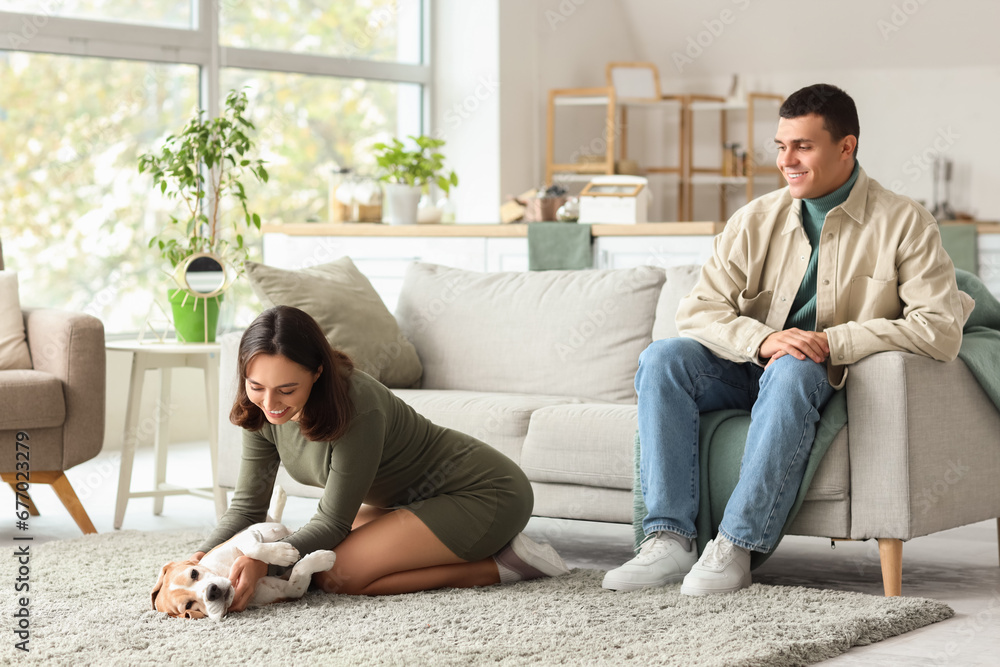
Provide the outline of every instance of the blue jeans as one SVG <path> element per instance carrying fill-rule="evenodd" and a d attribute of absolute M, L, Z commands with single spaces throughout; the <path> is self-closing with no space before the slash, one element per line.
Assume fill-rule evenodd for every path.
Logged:
<path fill-rule="evenodd" d="M 777 360 L 766 370 L 752 363 L 737 363 L 719 358 L 698 342 L 684 337 L 655 341 L 641 354 L 635 384 L 638 395 L 638 422 L 640 441 L 640 475 L 643 494 L 648 513 L 642 524 L 645 534 L 665 530 L 690 538 L 697 537 L 695 521 L 699 506 L 699 413 L 724 409 L 750 409 L 751 421 L 738 482 L 726 508 L 718 531 L 736 545 L 752 551 L 769 552 L 775 547 L 799 488 L 814 439 L 820 411 L 835 392 L 828 382 L 825 365 L 787 355 Z"/>

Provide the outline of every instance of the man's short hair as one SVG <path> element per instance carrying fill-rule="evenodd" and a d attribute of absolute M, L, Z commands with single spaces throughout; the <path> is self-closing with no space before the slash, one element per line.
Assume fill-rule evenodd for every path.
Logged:
<path fill-rule="evenodd" d="M 859 121 L 856 107 L 852 98 L 844 90 L 829 84 L 816 84 L 802 88 L 790 95 L 781 106 L 779 113 L 781 118 L 791 119 L 815 113 L 824 119 L 824 128 L 831 134 L 833 141 L 838 141 L 851 134 L 859 140 L 860 132 Z M 858 150 L 857 145 L 853 154 L 856 159 Z"/>

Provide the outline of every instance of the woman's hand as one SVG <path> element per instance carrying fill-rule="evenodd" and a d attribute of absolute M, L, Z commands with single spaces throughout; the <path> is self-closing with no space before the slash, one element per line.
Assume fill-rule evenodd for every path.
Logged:
<path fill-rule="evenodd" d="M 199 551 L 194 554 L 191 559 L 192 560 L 197 563 L 198 562 L 206 555 L 206 552 Z"/>
<path fill-rule="evenodd" d="M 232 612 L 244 611 L 254 593 L 259 580 L 267 574 L 268 565 L 262 561 L 246 556 L 240 556 L 235 561 L 230 571 L 229 578 L 235 589 L 234 599 L 228 610 Z"/>

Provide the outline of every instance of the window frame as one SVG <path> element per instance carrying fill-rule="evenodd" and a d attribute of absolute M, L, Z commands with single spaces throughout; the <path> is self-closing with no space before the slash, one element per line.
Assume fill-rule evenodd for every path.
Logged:
<path fill-rule="evenodd" d="M 220 82 L 225 68 L 252 70 L 420 85 L 418 126 L 423 134 L 428 134 L 432 95 L 431 32 L 431 11 L 435 0 L 421 0 L 419 10 L 421 63 L 415 64 L 222 46 L 219 35 L 220 5 L 231 0 L 190 0 L 199 6 L 192 19 L 193 28 L 165 27 L 100 20 L 52 16 L 45 13 L 21 13 L 0 10 L 0 51 L 19 52 L 193 66 L 198 67 L 198 105 L 211 117 L 218 117 L 223 102 Z M 133 336 L 133 332 L 112 334 L 116 338 Z"/>
<path fill-rule="evenodd" d="M 212 118 L 219 113 L 221 68 L 234 68 L 419 84 L 422 92 L 420 127 L 426 134 L 432 76 L 431 55 L 431 0 L 421 0 L 421 64 L 412 64 L 222 46 L 219 37 L 219 6 L 224 0 L 199 0 L 194 28 L 188 29 L 52 16 L 44 13 L 32 14 L 0 11 L 0 50 L 196 65 L 200 68 L 200 104 Z M 26 34 L 28 27 L 35 29 L 31 35 Z"/>

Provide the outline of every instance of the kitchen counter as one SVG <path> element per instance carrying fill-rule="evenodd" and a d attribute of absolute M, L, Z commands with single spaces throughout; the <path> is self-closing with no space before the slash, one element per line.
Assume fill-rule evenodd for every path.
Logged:
<path fill-rule="evenodd" d="M 380 223 L 285 223 L 263 225 L 261 231 L 266 234 L 273 233 L 301 236 L 397 237 L 460 237 L 483 238 L 526 238 L 528 225 L 522 223 L 500 224 L 431 224 L 391 225 Z M 593 237 L 636 236 L 682 236 L 703 235 L 714 236 L 723 230 L 724 222 L 655 222 L 639 224 L 594 224 L 591 229 Z"/>

